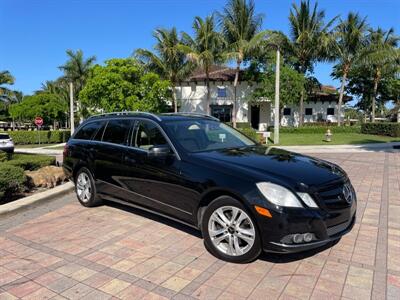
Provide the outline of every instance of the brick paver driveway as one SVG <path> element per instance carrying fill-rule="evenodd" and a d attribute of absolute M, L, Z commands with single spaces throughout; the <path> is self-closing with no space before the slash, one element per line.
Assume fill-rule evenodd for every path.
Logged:
<path fill-rule="evenodd" d="M 253 263 L 241 265 L 230 264 L 215 259 L 204 249 L 202 240 L 196 231 L 173 222 L 131 209 L 125 209 L 121 206 L 110 205 L 89 209 L 80 206 L 73 195 L 68 195 L 66 204 L 50 212 L 29 218 L 18 215 L 7 221 L 5 229 L 0 232 L 0 299 L 49 299 L 107 299 L 111 298 L 134 299 L 162 299 L 166 298 L 183 299 L 237 299 L 312 298 L 333 299 L 337 298 L 364 299 L 400 299 L 400 153 L 348 154 L 325 154 L 319 156 L 340 164 L 349 174 L 357 191 L 359 202 L 356 227 L 336 245 L 318 251 L 288 256 L 264 255 Z"/>

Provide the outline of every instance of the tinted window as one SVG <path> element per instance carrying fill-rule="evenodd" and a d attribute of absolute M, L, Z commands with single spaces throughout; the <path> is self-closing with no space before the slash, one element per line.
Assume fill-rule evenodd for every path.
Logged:
<path fill-rule="evenodd" d="M 218 87 L 217 90 L 217 96 L 220 97 L 227 97 L 226 88 L 224 87 Z"/>
<path fill-rule="evenodd" d="M 106 121 L 102 121 L 101 123 L 101 127 L 100 128 L 95 135 L 92 140 L 97 141 L 102 141 L 102 139 L 105 127 L 106 127 L 107 123 Z"/>
<path fill-rule="evenodd" d="M 327 108 L 327 115 L 334 115 L 334 108 Z"/>
<path fill-rule="evenodd" d="M 311 108 L 306 108 L 305 111 L 305 115 L 312 115 L 313 113 L 313 109 Z"/>
<path fill-rule="evenodd" d="M 10 139 L 8 138 L 10 138 L 8 134 L 0 134 L 0 140 Z"/>
<path fill-rule="evenodd" d="M 159 129 L 154 123 L 147 121 L 139 121 L 134 137 L 134 142 L 132 143 L 135 147 L 147 150 L 152 147 L 156 145 L 164 145 L 168 144 L 166 140 L 163 135 Z"/>
<path fill-rule="evenodd" d="M 78 131 L 74 137 L 76 139 L 89 140 L 93 139 L 92 138 L 101 126 L 101 122 L 99 121 L 97 122 L 91 122 L 86 125 L 85 125 Z"/>
<path fill-rule="evenodd" d="M 292 115 L 291 114 L 291 109 L 289 108 L 284 108 L 283 111 L 283 115 L 288 116 Z"/>
<path fill-rule="evenodd" d="M 104 132 L 102 141 L 112 143 L 124 145 L 127 145 L 128 136 L 131 125 L 131 120 L 123 119 L 121 120 L 110 120 L 108 123 Z"/>

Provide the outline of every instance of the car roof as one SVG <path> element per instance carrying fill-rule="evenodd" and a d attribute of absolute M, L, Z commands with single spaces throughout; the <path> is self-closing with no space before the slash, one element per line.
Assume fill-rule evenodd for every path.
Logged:
<path fill-rule="evenodd" d="M 152 120 L 160 122 L 165 121 L 171 121 L 201 119 L 205 119 L 219 121 L 220 120 L 212 116 L 207 115 L 198 113 L 181 113 L 183 112 L 175 113 L 170 113 L 156 114 L 145 112 L 114 112 L 112 113 L 108 113 L 91 116 L 86 120 L 105 119 L 123 117 L 136 117 L 152 119 Z"/>

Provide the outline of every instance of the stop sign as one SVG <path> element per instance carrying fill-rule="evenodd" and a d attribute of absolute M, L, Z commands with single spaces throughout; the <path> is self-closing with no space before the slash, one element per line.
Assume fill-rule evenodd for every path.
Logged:
<path fill-rule="evenodd" d="M 43 124 L 43 119 L 40 117 L 36 117 L 34 121 L 35 125 L 38 126 L 42 126 Z"/>

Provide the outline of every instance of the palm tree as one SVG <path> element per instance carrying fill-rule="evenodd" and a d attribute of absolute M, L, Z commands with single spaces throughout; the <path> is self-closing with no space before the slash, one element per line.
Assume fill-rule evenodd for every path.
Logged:
<path fill-rule="evenodd" d="M 12 91 L 4 86 L 5 84 L 10 85 L 14 84 L 15 80 L 14 78 L 9 71 L 1 71 L 0 74 L 0 101 L 2 101 L 6 103 L 11 101 L 13 97 L 13 91 Z"/>
<path fill-rule="evenodd" d="M 366 18 L 362 19 L 357 13 L 350 12 L 345 20 L 340 20 L 340 23 L 336 26 L 334 34 L 336 39 L 335 50 L 338 61 L 336 68 L 341 70 L 341 84 L 338 105 L 338 124 L 340 127 L 341 121 L 341 109 L 347 77 L 351 67 L 357 60 L 362 48 L 366 46 L 366 40 L 365 35 L 367 28 Z"/>
<path fill-rule="evenodd" d="M 325 24 L 325 14 L 324 10 L 318 10 L 317 2 L 312 8 L 309 0 L 302 0 L 299 6 L 293 4 L 289 17 L 290 32 L 291 44 L 289 50 L 296 59 L 294 65 L 297 71 L 305 75 L 309 72 L 313 72 L 313 67 L 315 62 L 325 60 L 332 59 L 330 52 L 329 54 L 332 44 L 332 39 L 330 33 L 330 28 L 337 18 L 337 16 Z M 299 125 L 301 126 L 304 121 L 304 91 L 300 98 L 300 116 Z"/>
<path fill-rule="evenodd" d="M 400 38 L 394 34 L 394 29 L 392 28 L 386 31 L 381 28 L 377 28 L 376 30 L 371 29 L 369 32 L 366 49 L 361 55 L 361 63 L 365 64 L 372 72 L 373 76 L 373 92 L 371 102 L 372 117 L 372 122 L 375 122 L 375 113 L 378 90 L 378 85 L 385 72 L 389 72 L 398 67 L 400 58 L 400 52 L 397 46 Z"/>
<path fill-rule="evenodd" d="M 182 33 L 185 44 L 179 47 L 187 54 L 188 59 L 203 70 L 204 70 L 206 76 L 207 100 L 205 110 L 207 114 L 210 114 L 210 101 L 211 97 L 210 86 L 210 68 L 216 64 L 222 62 L 222 49 L 224 41 L 222 35 L 215 30 L 214 14 L 206 17 L 204 20 L 200 17 L 196 16 L 193 23 L 193 27 L 195 35 L 193 39 L 187 33 Z"/>
<path fill-rule="evenodd" d="M 229 0 L 223 10 L 223 14 L 219 14 L 220 24 L 222 28 L 222 32 L 226 41 L 226 49 L 225 56 L 228 60 L 232 60 L 236 63 L 236 67 L 234 83 L 234 93 L 233 112 L 232 116 L 233 126 L 236 127 L 237 101 L 237 86 L 239 81 L 240 69 L 242 63 L 250 58 L 252 54 L 260 44 L 261 41 L 267 33 L 266 31 L 260 31 L 264 15 L 256 14 L 254 0 Z"/>
<path fill-rule="evenodd" d="M 181 37 L 179 37 L 175 26 L 171 29 L 156 29 L 153 35 L 157 42 L 154 48 L 154 52 L 144 49 L 137 49 L 134 54 L 148 69 L 157 73 L 163 78 L 171 82 L 172 100 L 175 113 L 178 109 L 177 102 L 175 98 L 175 86 L 190 73 L 192 66 L 186 58 L 186 56 L 180 47 L 184 42 Z"/>
<path fill-rule="evenodd" d="M 78 104 L 79 111 L 81 119 L 87 115 L 87 111 L 86 108 L 81 106 L 79 102 L 79 93 L 83 88 L 86 82 L 89 77 L 91 72 L 91 68 L 96 60 L 96 56 L 92 56 L 85 58 L 82 50 L 78 50 L 75 52 L 69 49 L 65 52 L 69 58 L 65 64 L 58 68 L 63 71 L 65 75 L 59 80 L 67 83 L 73 83 L 73 88 L 74 94 L 77 100 Z"/>

